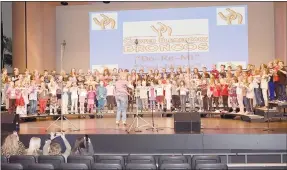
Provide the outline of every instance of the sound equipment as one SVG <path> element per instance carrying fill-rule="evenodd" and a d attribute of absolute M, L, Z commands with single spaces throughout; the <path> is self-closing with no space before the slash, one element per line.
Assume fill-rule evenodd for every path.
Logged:
<path fill-rule="evenodd" d="M 2 111 L 1 116 L 1 129 L 2 133 L 4 131 L 12 132 L 15 131 L 19 131 L 20 126 L 19 125 L 19 115 L 17 114 L 9 114 L 8 112 L 4 113 Z"/>
<path fill-rule="evenodd" d="M 194 132 L 199 132 L 200 134 L 201 126 L 201 118 L 199 113 L 197 112 L 179 112 L 174 114 L 174 131 L 177 133 L 184 133 L 189 132 L 187 133 Z"/>

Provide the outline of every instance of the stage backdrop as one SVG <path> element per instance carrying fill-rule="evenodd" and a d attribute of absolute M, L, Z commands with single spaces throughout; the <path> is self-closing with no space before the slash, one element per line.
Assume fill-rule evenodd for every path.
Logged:
<path fill-rule="evenodd" d="M 93 69 L 102 69 L 103 67 L 132 69 L 136 66 L 147 70 L 150 68 L 166 68 L 182 66 L 201 67 L 206 65 L 209 69 L 214 64 L 228 63 L 234 65 L 241 64 L 245 67 L 248 61 L 248 41 L 247 6 L 219 6 L 215 7 L 183 8 L 144 10 L 90 12 L 90 64 Z"/>
<path fill-rule="evenodd" d="M 178 65 L 181 63 L 188 65 L 187 58 L 188 54 L 187 49 L 187 43 L 190 43 L 190 63 L 196 65 L 205 65 L 210 66 L 211 63 L 219 63 L 227 61 L 246 62 L 258 65 L 261 63 L 266 63 L 275 58 L 274 51 L 274 8 L 272 2 L 169 2 L 162 3 L 160 2 L 113 2 L 109 4 L 105 4 L 101 2 L 96 2 L 95 5 L 73 6 L 58 6 L 56 12 L 56 27 L 57 69 L 60 70 L 60 43 L 66 40 L 67 44 L 65 54 L 63 67 L 66 71 L 72 68 L 82 68 L 85 70 L 89 68 L 93 65 L 102 65 L 109 64 L 113 67 L 119 65 L 118 67 L 133 67 L 137 57 L 137 65 L 157 66 L 159 63 L 163 66 Z M 223 16 L 218 14 L 221 11 L 224 16 L 229 14 L 227 8 L 236 10 L 236 19 L 228 26 Z M 167 39 L 172 40 L 172 48 L 165 44 Z M 135 51 L 135 44 L 133 44 L 135 39 L 138 39 L 138 47 Z M 242 23 L 238 24 L 240 17 L 237 13 L 242 14 Z M 160 27 L 165 33 L 157 33 Z M 204 34 L 202 38 L 195 34 Z M 178 27 L 181 23 L 185 27 Z M 168 31 L 169 26 L 171 30 L 170 35 Z M 155 56 L 163 56 L 154 59 Z M 123 41 L 124 38 L 130 41 Z M 204 20 L 208 20 L 207 25 Z M 105 21 L 103 26 L 101 21 Z M 97 40 L 94 36 L 98 36 Z M 172 62 L 166 61 L 170 59 Z"/>

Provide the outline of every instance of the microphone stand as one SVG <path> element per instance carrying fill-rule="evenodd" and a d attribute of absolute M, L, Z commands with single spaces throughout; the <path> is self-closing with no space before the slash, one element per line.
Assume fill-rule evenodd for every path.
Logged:
<path fill-rule="evenodd" d="M 150 128 L 145 129 L 148 130 L 152 130 L 152 131 L 156 130 L 157 133 L 159 130 L 163 130 L 163 129 L 156 127 L 155 128 L 154 117 L 154 107 L 153 106 L 155 105 L 152 104 L 152 112 L 151 110 L 152 116 L 152 127 Z M 154 102 L 155 102 L 155 101 L 154 100 Z"/>
<path fill-rule="evenodd" d="M 269 118 L 270 111 L 270 107 L 268 104 L 267 111 L 267 128 L 263 129 L 263 131 L 270 132 L 274 131 L 274 130 L 270 128 L 270 116 Z"/>
<path fill-rule="evenodd" d="M 50 124 L 46 130 L 47 131 L 49 130 L 51 126 L 56 125 L 54 126 L 60 127 L 60 132 L 66 132 L 63 129 L 63 121 L 64 119 L 68 121 L 68 123 L 74 127 L 74 130 L 72 131 L 79 131 L 80 129 L 75 126 L 68 118 L 63 116 L 63 109 L 61 105 L 61 113 L 60 117 L 57 118 L 54 122 Z M 63 60 L 65 49 L 66 44 L 65 39 L 62 44 L 61 42 L 61 66 L 60 64 L 61 68 L 61 72 L 63 69 Z M 56 124 L 60 119 L 60 126 Z M 61 88 L 62 92 L 63 92 L 63 84 Z M 62 98 L 63 100 L 63 97 Z"/>
<path fill-rule="evenodd" d="M 190 58 L 190 54 L 189 45 L 190 43 L 186 40 L 188 52 L 187 51 L 188 61 L 188 65 L 190 72 L 188 76 L 189 85 L 188 83 L 189 87 L 189 94 L 191 91 L 191 81 L 190 76 L 191 78 L 191 73 Z M 191 105 L 191 99 L 189 96 L 189 106 L 190 104 L 189 112 L 192 112 Z M 190 94 L 189 95 L 190 97 Z"/>
<path fill-rule="evenodd" d="M 129 133 L 133 130 L 135 132 L 143 132 L 140 129 L 145 126 L 148 126 L 152 128 L 152 129 L 156 129 L 156 128 L 144 119 L 143 118 L 139 116 L 138 109 L 138 101 L 136 97 L 136 114 L 134 118 L 133 119 L 132 123 L 126 131 L 128 133 Z M 135 56 L 135 65 L 136 78 L 135 80 L 137 85 L 137 65 L 136 59 L 137 59 Z M 138 39 L 136 39 L 135 41 L 136 51 L 136 55 L 138 51 Z M 139 124 L 139 119 L 146 123 L 147 124 L 145 124 L 141 126 Z M 136 93 L 137 87 L 136 85 L 135 91 L 135 95 Z"/>

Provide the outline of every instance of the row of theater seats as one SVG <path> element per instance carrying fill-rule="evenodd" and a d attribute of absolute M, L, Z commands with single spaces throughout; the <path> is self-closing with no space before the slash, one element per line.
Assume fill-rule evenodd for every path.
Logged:
<path fill-rule="evenodd" d="M 60 156 L 40 156 L 36 157 L 32 156 L 11 156 L 9 160 L 2 156 L 2 160 L 1 170 L 20 170 L 24 169 L 35 170 L 44 170 L 59 169 L 68 170 L 77 169 L 81 170 L 92 169 L 98 170 L 99 169 L 126 169 L 130 170 L 135 169 L 148 169 L 153 170 L 160 169 L 164 170 L 177 169 L 197 169 L 201 170 L 208 169 L 223 170 L 228 169 L 226 164 L 221 164 L 221 160 L 219 156 L 193 156 L 192 158 L 189 156 L 160 156 L 158 157 L 142 155 L 130 155 L 126 157 L 121 156 L 109 155 L 96 155 L 92 156 L 69 156 L 66 163 L 64 157 Z"/>

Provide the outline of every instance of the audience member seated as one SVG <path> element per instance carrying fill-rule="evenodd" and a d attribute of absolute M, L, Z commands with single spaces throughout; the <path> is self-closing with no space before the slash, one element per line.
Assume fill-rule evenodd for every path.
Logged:
<path fill-rule="evenodd" d="M 93 146 L 91 142 L 90 137 L 89 139 L 87 134 L 85 137 L 81 137 L 76 139 L 71 155 L 94 155 L 94 151 Z"/>
<path fill-rule="evenodd" d="M 1 148 L 1 155 L 2 155 L 8 158 L 12 155 L 24 155 L 25 153 L 25 148 L 24 144 L 20 141 L 19 142 L 19 137 L 17 133 L 17 132 L 14 131 L 13 134 L 11 134 L 6 137 L 4 142 Z"/>
<path fill-rule="evenodd" d="M 41 144 L 41 139 L 37 137 L 32 137 L 30 140 L 29 147 L 26 151 L 26 155 L 32 155 L 36 156 L 41 155 L 44 153 L 40 150 Z"/>
<path fill-rule="evenodd" d="M 47 140 L 43 148 L 43 155 L 60 155 L 64 156 L 66 161 L 67 161 L 67 157 L 70 155 L 71 151 L 71 147 L 64 134 L 65 133 L 57 133 L 55 136 L 55 133 L 51 133 L 50 138 L 50 140 Z M 61 153 L 62 147 L 61 149 L 61 145 L 57 142 L 52 141 L 54 138 L 61 136 L 62 139 L 65 145 L 66 149 L 64 153 Z"/>

